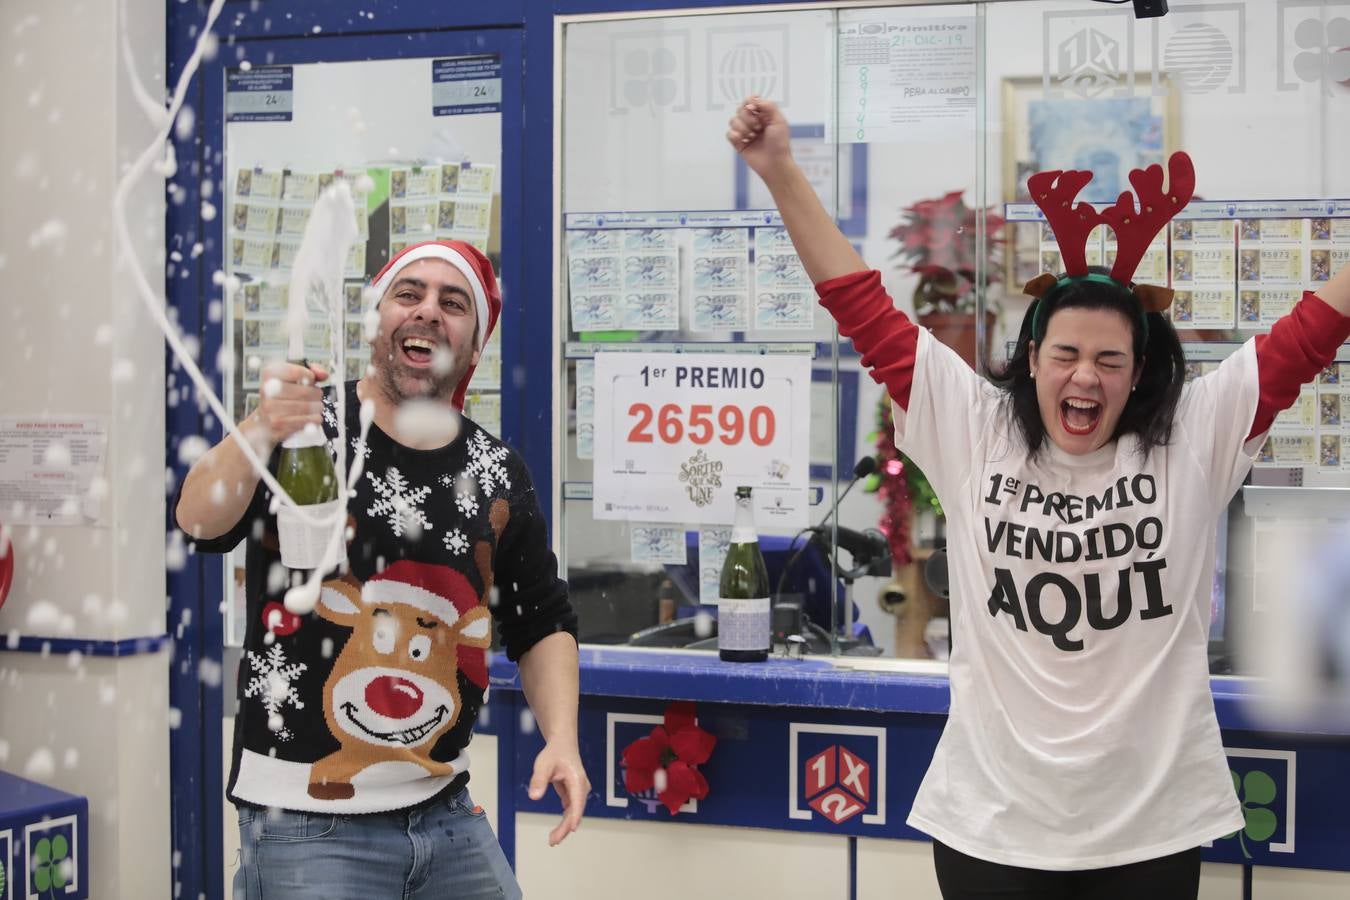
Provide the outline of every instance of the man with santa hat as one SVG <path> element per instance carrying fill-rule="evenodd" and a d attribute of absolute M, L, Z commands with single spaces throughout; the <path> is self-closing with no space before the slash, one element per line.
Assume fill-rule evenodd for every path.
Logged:
<path fill-rule="evenodd" d="M 363 468 L 348 503 L 347 561 L 327 576 L 316 613 L 297 617 L 281 601 L 299 574 L 281 567 L 271 495 L 231 436 L 200 457 L 184 481 L 176 507 L 177 522 L 200 552 L 227 552 L 245 538 L 247 620 L 228 796 L 239 808 L 242 864 L 236 879 L 236 897 L 287 896 L 336 900 L 382 896 L 478 898 L 521 895 L 487 820 L 468 797 L 468 743 L 486 692 L 485 650 L 491 613 L 508 656 L 518 662 L 526 696 L 545 742 L 528 789 L 537 800 L 552 783 L 565 812 L 549 839 L 555 845 L 578 827 L 590 788 L 577 746 L 578 677 L 576 624 L 528 472 L 517 453 L 460 413 L 468 383 L 501 312 L 501 295 L 490 260 L 466 242 L 442 240 L 414 244 L 393 257 L 371 284 L 377 322 L 366 376 L 345 386 L 346 460 Z M 322 366 L 273 363 L 264 368 L 262 399 L 239 427 L 274 472 L 281 442 L 307 425 L 322 425 L 331 441 L 338 435 L 335 393 Z M 364 440 L 360 439 L 362 405 L 374 416 Z"/>

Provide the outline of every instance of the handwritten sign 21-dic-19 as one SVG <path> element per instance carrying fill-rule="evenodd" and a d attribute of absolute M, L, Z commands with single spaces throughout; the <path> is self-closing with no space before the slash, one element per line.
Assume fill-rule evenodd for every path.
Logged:
<path fill-rule="evenodd" d="M 741 484 L 754 488 L 757 527 L 764 529 L 806 527 L 807 514 L 810 360 L 804 356 L 761 356 L 718 354 L 619 353 L 595 354 L 594 515 L 597 519 L 727 524 L 734 518 L 734 490 Z"/>

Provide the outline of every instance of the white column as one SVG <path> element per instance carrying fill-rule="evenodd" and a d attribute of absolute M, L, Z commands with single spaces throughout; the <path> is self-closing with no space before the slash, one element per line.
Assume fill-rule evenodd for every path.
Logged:
<path fill-rule="evenodd" d="M 4 649 L 13 634 L 118 641 L 165 632 L 165 456 L 163 341 L 141 307 L 117 249 L 111 207 L 119 176 L 154 136 L 153 125 L 131 93 L 126 66 L 134 65 L 153 98 L 164 98 L 166 4 L 120 1 L 5 0 L 0 10 L 0 266 L 0 416 L 106 416 L 110 433 L 104 473 L 109 486 L 102 525 L 16 527 L 14 539 L 17 567 L 13 589 L 0 614 L 0 767 L 90 799 L 90 897 L 168 899 L 174 888 L 170 857 L 168 654 L 102 658 L 16 652 Z M 154 180 L 135 191 L 129 211 L 131 233 L 152 284 L 162 293 L 165 203 L 162 183 Z M 43 602 L 56 608 L 52 616 L 33 616 Z M 128 17 L 123 40 L 122 8 Z"/>

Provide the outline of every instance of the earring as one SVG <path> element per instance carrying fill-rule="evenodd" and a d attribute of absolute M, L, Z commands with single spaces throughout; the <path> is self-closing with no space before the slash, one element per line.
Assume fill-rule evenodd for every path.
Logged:
<path fill-rule="evenodd" d="M 1137 391 L 1137 385 L 1133 385 L 1131 389 L 1132 393 L 1133 392 Z"/>

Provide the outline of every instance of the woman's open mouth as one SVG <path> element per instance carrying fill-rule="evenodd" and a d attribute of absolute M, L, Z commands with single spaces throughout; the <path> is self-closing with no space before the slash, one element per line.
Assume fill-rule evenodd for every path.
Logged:
<path fill-rule="evenodd" d="M 1071 398 L 1062 402 L 1060 407 L 1061 423 L 1065 431 L 1073 435 L 1087 435 L 1094 431 L 1100 420 L 1102 409 L 1101 404 L 1076 398 Z"/>

